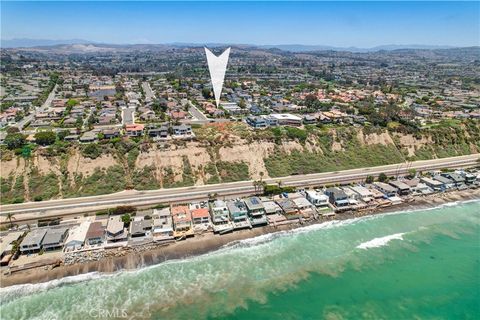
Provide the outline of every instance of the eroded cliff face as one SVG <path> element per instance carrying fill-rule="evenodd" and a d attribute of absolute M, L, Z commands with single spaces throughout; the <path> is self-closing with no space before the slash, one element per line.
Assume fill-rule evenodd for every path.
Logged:
<path fill-rule="evenodd" d="M 200 133 L 198 141 L 185 142 L 162 145 L 151 143 L 138 143 L 128 151 L 120 151 L 108 145 L 100 145 L 101 154 L 93 159 L 82 152 L 84 146 L 73 146 L 60 154 L 52 155 L 41 149 L 37 150 L 27 159 L 5 152 L 2 157 L 1 168 L 2 186 L 2 203 L 7 203 L 110 193 L 128 189 L 141 190 L 196 185 L 283 176 L 287 175 L 328 171 L 401 162 L 407 159 L 412 160 L 461 155 L 480 151 L 480 130 L 468 127 L 443 131 L 440 136 L 437 131 L 419 135 L 392 133 L 385 130 L 367 130 L 360 128 L 345 128 L 314 130 L 306 130 L 306 139 L 289 136 L 279 138 L 264 132 L 258 133 L 242 127 L 240 132 L 237 125 L 236 130 L 209 128 L 208 135 Z"/>

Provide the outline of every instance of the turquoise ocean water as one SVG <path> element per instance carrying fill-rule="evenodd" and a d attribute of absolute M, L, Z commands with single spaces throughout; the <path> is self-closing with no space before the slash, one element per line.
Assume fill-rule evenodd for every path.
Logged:
<path fill-rule="evenodd" d="M 205 319 L 209 318 L 244 319 L 480 319 L 480 202 L 450 204 L 432 209 L 381 215 L 321 224 L 286 232 L 280 232 L 238 242 L 212 253 L 184 260 L 172 261 L 138 270 L 107 275 L 88 274 L 35 285 L 23 285 L 0 289 L 1 319 L 103 319 L 107 318 L 154 319 Z"/>

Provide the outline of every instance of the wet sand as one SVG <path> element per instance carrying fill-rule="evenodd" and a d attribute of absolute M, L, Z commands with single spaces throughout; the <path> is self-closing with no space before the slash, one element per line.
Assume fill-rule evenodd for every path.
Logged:
<path fill-rule="evenodd" d="M 284 225 L 275 227 L 271 226 L 238 231 L 223 235 L 215 235 L 210 233 L 185 240 L 143 251 L 130 249 L 121 256 L 114 256 L 91 262 L 79 263 L 73 265 L 61 266 L 47 270 L 43 267 L 20 271 L 7 275 L 2 274 L 0 280 L 0 287 L 29 283 L 39 283 L 76 275 L 94 272 L 110 273 L 122 270 L 131 270 L 160 263 L 168 260 L 185 258 L 214 251 L 228 244 L 236 241 L 285 230 L 289 230 L 308 225 L 334 220 L 344 220 L 362 216 L 373 215 L 382 213 L 431 208 L 450 202 L 480 199 L 480 189 L 475 190 L 453 191 L 446 193 L 414 198 L 414 201 L 390 207 L 377 209 L 372 212 L 350 212 L 342 213 L 330 218 L 323 217 L 310 223 Z"/>

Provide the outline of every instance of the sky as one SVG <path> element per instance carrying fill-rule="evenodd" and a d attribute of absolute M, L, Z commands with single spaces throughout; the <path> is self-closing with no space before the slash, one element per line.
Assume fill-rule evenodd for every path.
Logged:
<path fill-rule="evenodd" d="M 272 45 L 287 44 L 324 45 L 346 47 L 351 46 L 367 48 L 379 45 L 398 44 L 469 46 L 480 45 L 480 2 L 412 2 L 358 2 L 207 2 L 70 2 L 7 2 L 2 0 L 1 5 L 1 39 L 23 38 L 56 40 L 81 39 L 98 42 L 124 44 L 143 43 L 171 43 L 175 42 L 194 43 L 268 44 Z"/>

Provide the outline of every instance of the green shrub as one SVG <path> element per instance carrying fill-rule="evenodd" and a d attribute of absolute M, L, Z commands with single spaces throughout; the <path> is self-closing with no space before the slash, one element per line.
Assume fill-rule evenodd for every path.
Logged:
<path fill-rule="evenodd" d="M 98 145 L 94 143 L 90 143 L 83 147 L 81 151 L 82 155 L 89 158 L 94 159 L 98 158 L 102 153 L 102 151 Z"/>
<path fill-rule="evenodd" d="M 291 187 L 281 187 L 277 185 L 266 185 L 264 188 L 264 195 L 270 196 L 271 195 L 277 195 L 286 192 L 288 193 L 296 191 L 295 190 L 295 188 Z"/>

